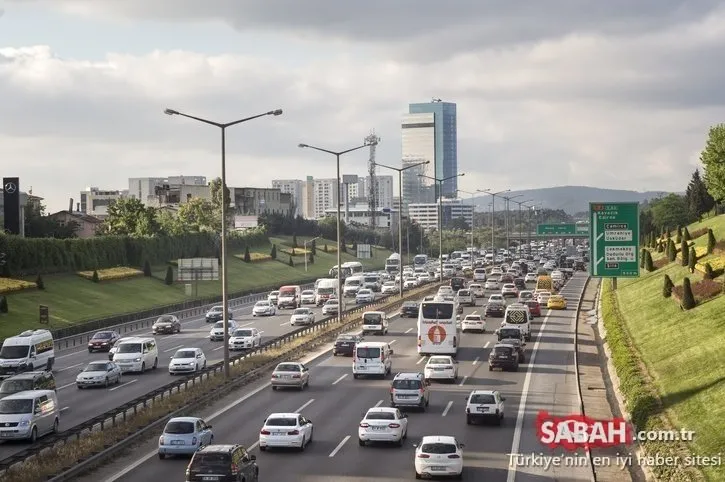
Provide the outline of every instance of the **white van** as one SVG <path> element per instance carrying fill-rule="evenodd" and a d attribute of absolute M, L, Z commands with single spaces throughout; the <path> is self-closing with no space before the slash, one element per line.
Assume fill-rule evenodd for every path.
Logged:
<path fill-rule="evenodd" d="M 359 289 L 363 287 L 364 281 L 364 277 L 356 275 L 357 276 L 351 276 L 346 279 L 343 289 L 343 295 L 346 297 L 355 297 Z"/>
<path fill-rule="evenodd" d="M 324 278 L 316 280 L 315 293 L 315 304 L 318 306 L 322 306 L 325 302 L 334 297 L 337 297 L 338 280 L 331 278 Z"/>
<path fill-rule="evenodd" d="M 480 281 L 485 282 L 487 279 L 486 269 L 484 268 L 476 268 L 473 273 L 473 277 L 474 281 Z"/>
<path fill-rule="evenodd" d="M 363 313 L 362 335 L 364 336 L 369 333 L 374 333 L 380 335 L 387 334 L 389 323 L 386 313 L 381 311 L 372 311 Z"/>
<path fill-rule="evenodd" d="M 54 342 L 51 331 L 44 329 L 25 331 L 16 336 L 8 338 L 4 341 L 0 350 L 0 374 L 12 374 L 39 369 L 51 370 L 55 360 L 54 347 Z"/>
<path fill-rule="evenodd" d="M 0 402 L 0 439 L 7 440 L 27 440 L 33 444 L 38 437 L 50 433 L 57 433 L 59 428 L 60 409 L 55 391 L 51 390 L 31 390 L 17 393 L 4 398 Z"/>
<path fill-rule="evenodd" d="M 532 316 L 528 307 L 528 306 L 516 303 L 507 307 L 504 315 L 504 319 L 501 325 L 501 328 L 508 327 L 518 327 L 522 332 L 526 341 L 531 341 L 531 324 Z"/>
<path fill-rule="evenodd" d="M 383 378 L 392 372 L 392 359 L 393 351 L 388 342 L 363 342 L 356 345 L 353 355 L 353 375 L 355 379 L 365 376 L 377 376 Z"/>
<path fill-rule="evenodd" d="M 293 309 L 298 309 L 301 305 L 301 294 L 302 290 L 300 285 L 288 285 L 280 287 L 277 302 L 277 307 L 280 309 L 287 307 Z"/>
<path fill-rule="evenodd" d="M 151 337 L 139 337 L 135 338 L 129 338 L 117 343 L 118 348 L 113 357 L 113 362 L 119 365 L 122 372 L 138 372 L 143 373 L 148 369 L 156 369 L 158 365 L 158 348 L 155 338 Z"/>

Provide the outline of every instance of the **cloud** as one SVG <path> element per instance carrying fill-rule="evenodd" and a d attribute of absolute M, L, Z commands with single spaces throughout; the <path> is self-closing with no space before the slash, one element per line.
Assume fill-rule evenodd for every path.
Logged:
<path fill-rule="evenodd" d="M 410 102 L 426 101 L 433 95 L 458 103 L 459 170 L 467 173 L 459 182 L 461 189 L 517 189 L 572 184 L 647 190 L 681 190 L 696 163 L 709 126 L 723 119 L 725 68 L 718 60 L 725 45 L 725 12 L 711 8 L 714 2 L 632 2 L 588 3 L 563 10 L 571 2 L 531 2 L 520 7 L 518 16 L 486 2 L 417 2 L 416 15 L 406 19 L 403 0 L 386 9 L 332 1 L 327 9 L 316 9 L 314 0 L 280 10 L 275 2 L 244 1 L 243 16 L 237 2 L 164 2 L 53 1 L 76 14 L 154 18 L 180 22 L 224 18 L 240 29 L 279 29 L 281 44 L 295 35 L 320 36 L 326 31 L 349 42 L 385 46 L 379 55 L 364 58 L 348 55 L 292 65 L 273 57 L 152 50 L 140 56 L 112 52 L 97 61 L 61 57 L 48 46 L 0 48 L 0 164 L 4 175 L 17 174 L 59 210 L 84 186 L 125 187 L 127 177 L 150 175 L 218 175 L 219 132 L 187 119 L 162 115 L 167 107 L 223 122 L 282 107 L 284 116 L 257 120 L 228 130 L 228 177 L 231 185 L 268 185 L 272 178 L 334 177 L 334 159 L 295 147 L 300 141 L 340 150 L 358 144 L 373 127 L 382 138 L 377 159 L 386 164 L 400 163 L 400 118 Z M 343 159 L 344 172 L 364 174 L 367 154 L 361 151 Z M 431 48 L 418 56 L 404 56 L 415 43 Z"/>

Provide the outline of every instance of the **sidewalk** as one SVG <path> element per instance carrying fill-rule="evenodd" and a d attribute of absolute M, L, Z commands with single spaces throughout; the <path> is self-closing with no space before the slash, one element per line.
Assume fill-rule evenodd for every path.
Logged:
<path fill-rule="evenodd" d="M 595 419 L 609 419 L 621 416 L 616 401 L 611 405 L 610 399 L 614 400 L 614 395 L 607 392 L 611 390 L 611 383 L 608 383 L 607 362 L 601 342 L 596 330 L 596 323 L 600 322 L 596 305 L 601 279 L 592 278 L 589 283 L 584 293 L 577 323 L 578 333 L 578 339 L 577 343 L 579 376 L 585 416 Z M 621 461 L 617 463 L 617 454 L 625 458 L 632 452 L 630 448 L 622 446 L 603 449 L 592 449 L 592 455 L 595 461 L 596 482 L 634 482 L 629 469 Z M 596 315 L 590 316 L 592 310 L 596 310 Z"/>

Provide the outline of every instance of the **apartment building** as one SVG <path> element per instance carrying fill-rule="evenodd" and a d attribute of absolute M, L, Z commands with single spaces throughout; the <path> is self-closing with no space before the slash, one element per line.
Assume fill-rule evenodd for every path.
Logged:
<path fill-rule="evenodd" d="M 106 217 L 108 213 L 108 207 L 117 200 L 128 197 L 128 190 L 106 190 L 95 187 L 88 187 L 80 193 L 80 203 L 76 207 L 76 211 L 102 219 Z"/>
<path fill-rule="evenodd" d="M 410 218 L 425 229 L 437 229 L 438 225 L 438 203 L 412 203 L 408 205 L 408 214 Z M 473 206 L 469 203 L 465 203 L 461 200 L 455 199 L 452 200 L 446 199 L 441 200 L 442 222 L 444 227 L 452 220 L 461 218 L 470 226 L 473 220 Z"/>

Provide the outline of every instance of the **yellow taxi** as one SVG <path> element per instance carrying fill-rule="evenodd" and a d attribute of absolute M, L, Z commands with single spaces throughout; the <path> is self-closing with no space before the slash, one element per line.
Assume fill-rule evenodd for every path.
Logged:
<path fill-rule="evenodd" d="M 567 301 L 563 296 L 559 295 L 553 295 L 548 298 L 547 307 L 549 309 L 560 309 L 564 310 L 567 309 Z"/>

